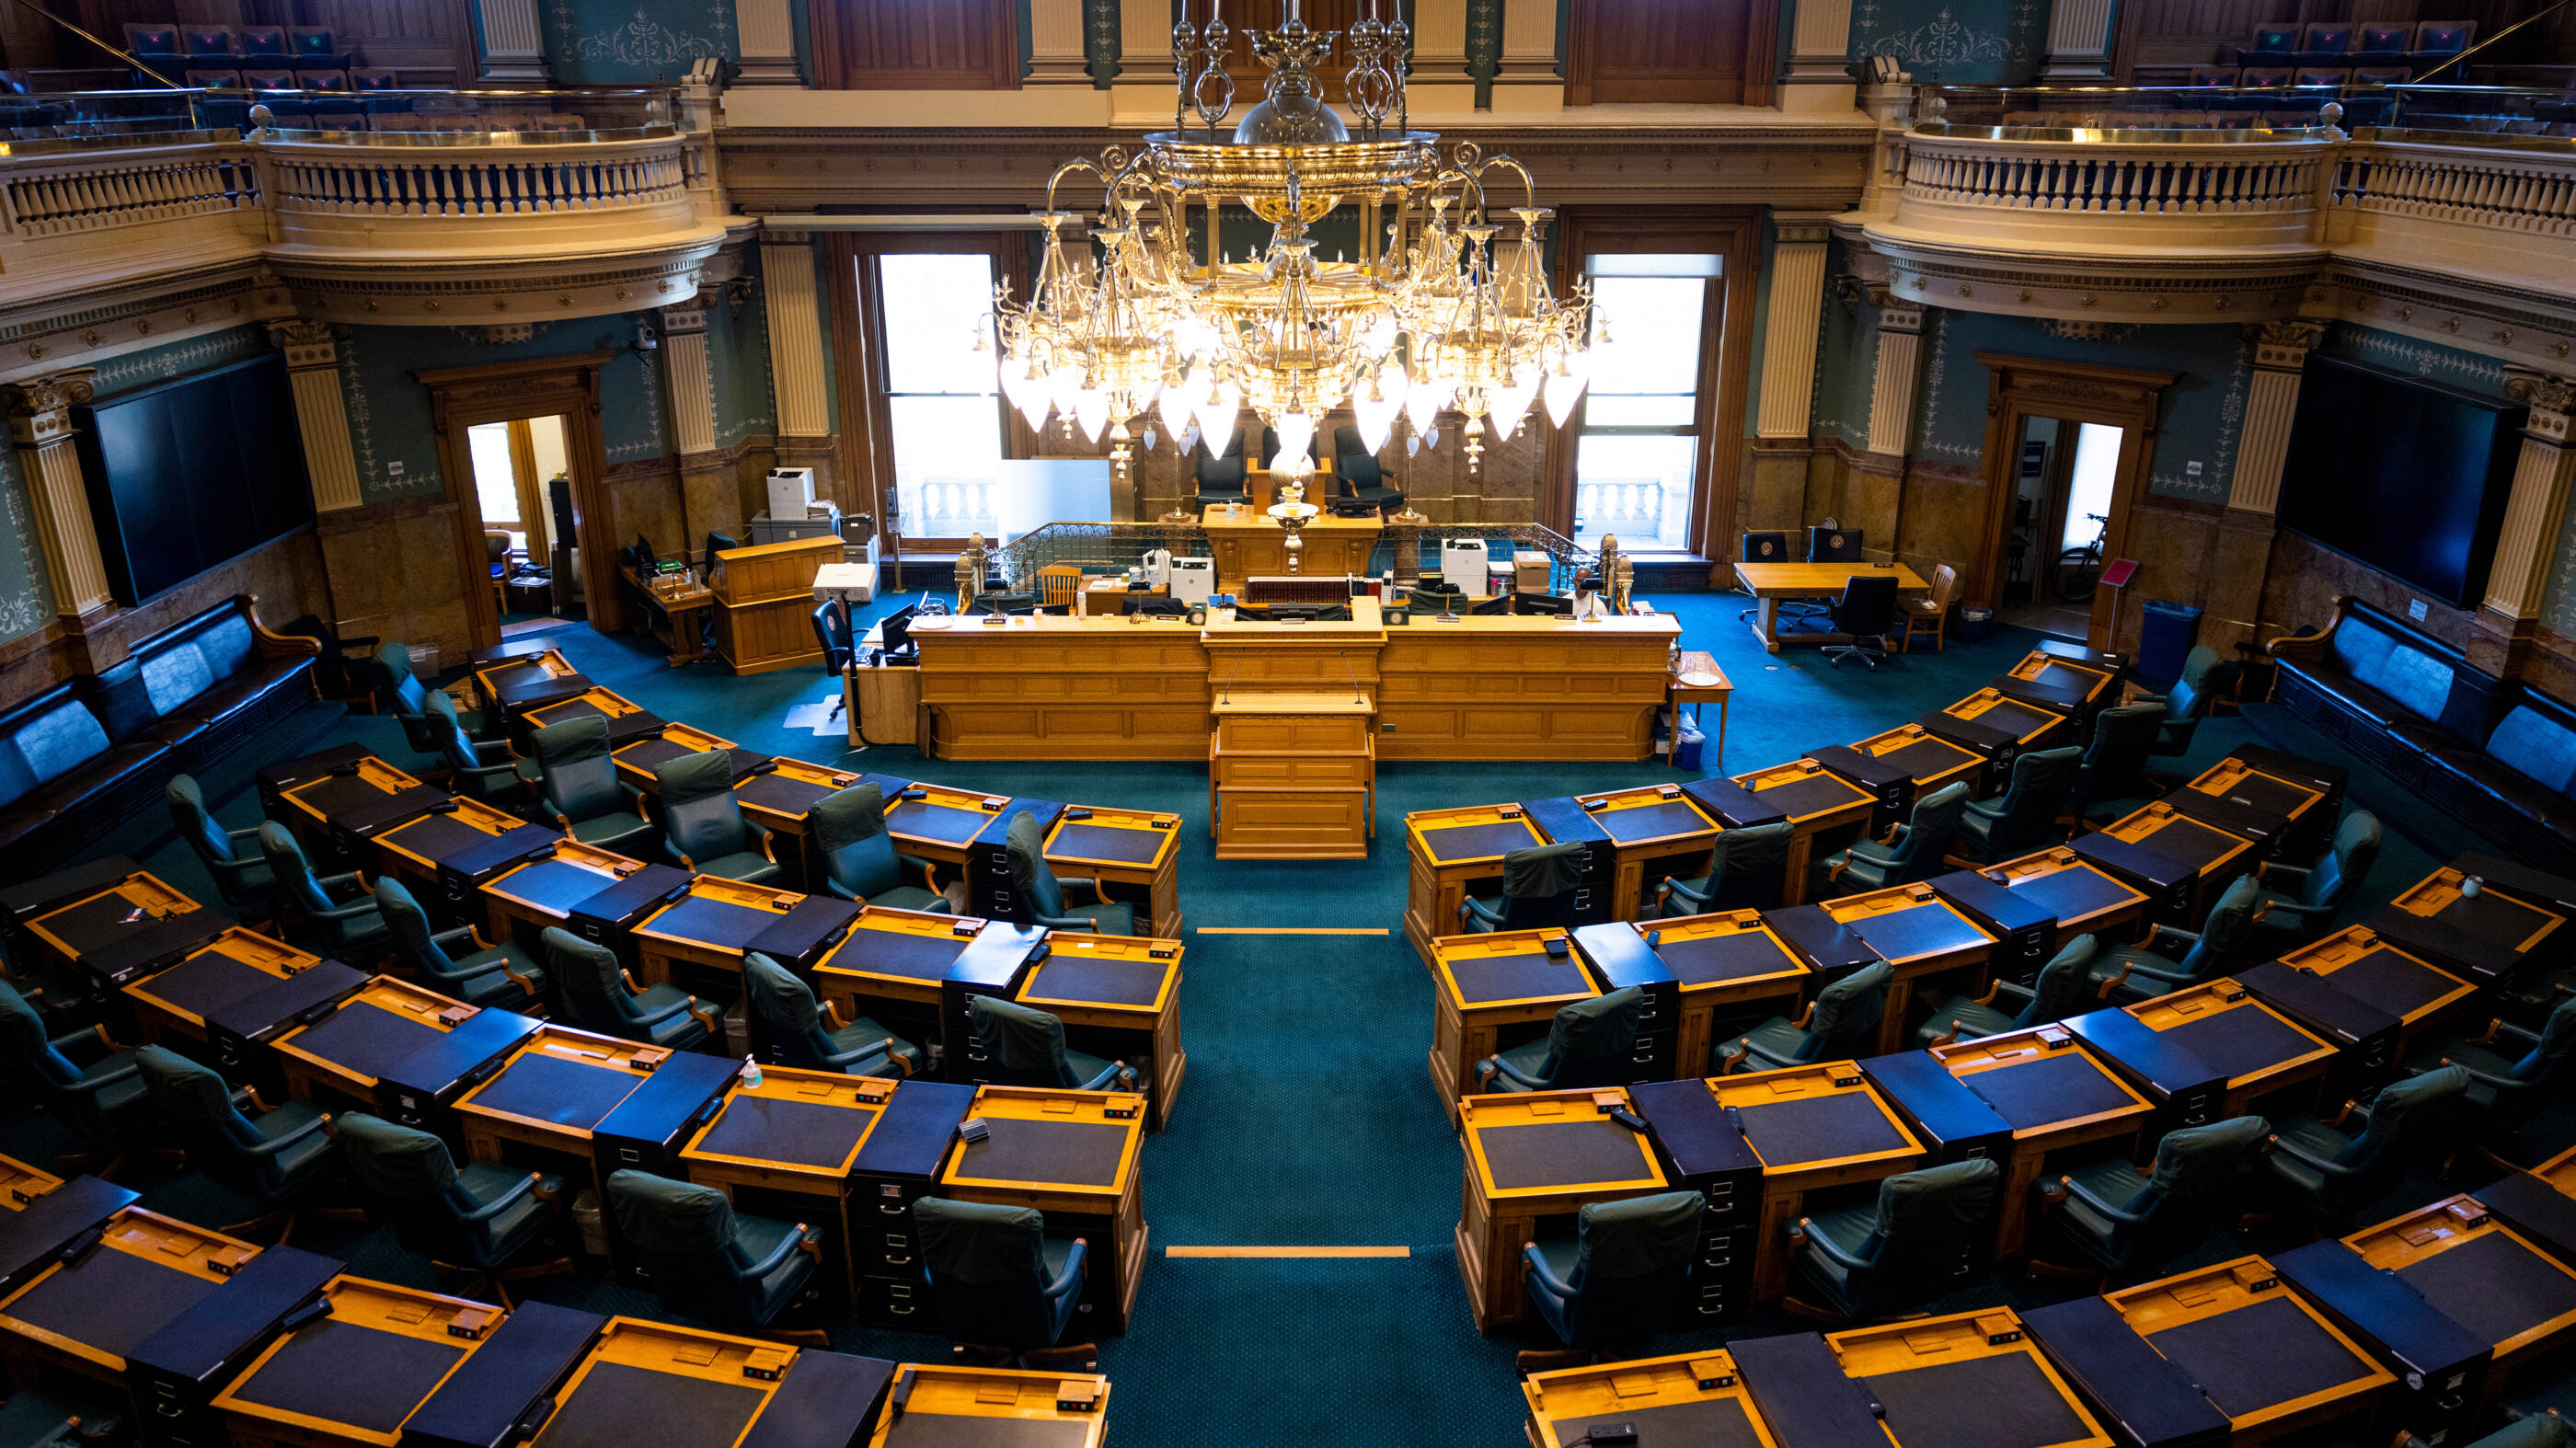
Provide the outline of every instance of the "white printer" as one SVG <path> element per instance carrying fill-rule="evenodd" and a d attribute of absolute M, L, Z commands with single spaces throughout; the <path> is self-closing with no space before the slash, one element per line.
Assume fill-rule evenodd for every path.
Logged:
<path fill-rule="evenodd" d="M 1216 581 L 1215 560 L 1207 557 L 1173 557 L 1168 562 L 1168 591 L 1171 598 L 1193 605 L 1204 604 L 1215 591 Z"/>
<path fill-rule="evenodd" d="M 1442 539 L 1441 579 L 1468 597 L 1480 598 L 1488 596 L 1488 547 L 1485 539 Z"/>

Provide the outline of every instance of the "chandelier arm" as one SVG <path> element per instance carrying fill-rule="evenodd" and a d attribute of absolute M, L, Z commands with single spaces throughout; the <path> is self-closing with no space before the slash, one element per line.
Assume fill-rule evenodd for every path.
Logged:
<path fill-rule="evenodd" d="M 1108 174 L 1097 162 L 1089 158 L 1075 158 L 1061 163 L 1050 176 L 1047 183 L 1047 213 L 1052 214 L 1063 214 L 1063 208 L 1057 204 L 1057 191 L 1062 180 L 1070 174 L 1086 171 L 1101 177 L 1105 186 L 1109 179 Z"/>

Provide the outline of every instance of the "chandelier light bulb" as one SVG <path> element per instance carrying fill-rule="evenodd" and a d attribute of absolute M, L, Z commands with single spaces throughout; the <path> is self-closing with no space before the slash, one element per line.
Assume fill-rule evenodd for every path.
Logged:
<path fill-rule="evenodd" d="M 1563 427 L 1584 390 L 1587 380 L 1562 364 L 1550 374 L 1543 385 L 1544 403 L 1553 425 Z"/>
<path fill-rule="evenodd" d="M 1222 381 L 1214 386 L 1206 399 L 1197 406 L 1196 413 L 1203 435 L 1209 440 L 1211 453 L 1221 454 L 1236 434 L 1242 402 L 1242 388 L 1231 381 Z"/>
<path fill-rule="evenodd" d="M 1195 413 L 1195 398 L 1189 391 L 1187 379 L 1176 374 L 1165 382 L 1154 406 L 1165 432 L 1176 435 L 1184 428 Z"/>
<path fill-rule="evenodd" d="M 1109 419 L 1109 407 L 1106 392 L 1095 388 L 1080 389 L 1071 408 L 1072 416 L 1088 439 L 1097 443 Z"/>
<path fill-rule="evenodd" d="M 1314 418 L 1302 412 L 1287 412 L 1279 415 L 1275 424 L 1279 439 L 1279 458 L 1296 458 L 1301 469 L 1314 437 Z"/>

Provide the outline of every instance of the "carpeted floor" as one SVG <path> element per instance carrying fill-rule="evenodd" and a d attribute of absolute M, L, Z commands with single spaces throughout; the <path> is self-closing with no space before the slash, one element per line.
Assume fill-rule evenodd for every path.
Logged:
<path fill-rule="evenodd" d="M 664 716 L 715 730 L 755 749 L 1006 793 L 1178 811 L 1186 820 L 1180 896 L 1190 926 L 1182 1016 L 1191 1069 L 1170 1130 L 1144 1147 L 1145 1202 L 1155 1248 L 1129 1334 L 1102 1344 L 1114 1441 L 1130 1448 L 1197 1448 L 1208 1443 L 1498 1445 L 1521 1441 L 1522 1407 L 1510 1358 L 1544 1331 L 1480 1339 L 1470 1322 L 1450 1240 L 1459 1209 L 1462 1156 L 1424 1070 L 1433 1017 L 1427 977 L 1402 937 L 1405 813 L 1435 806 L 1548 796 L 1674 777 L 1664 764 L 1381 765 L 1376 849 L 1366 862 L 1220 863 L 1209 850 L 1205 768 L 1193 764 L 950 763 L 891 746 L 850 753 L 837 725 L 821 736 L 804 720 L 832 691 L 815 669 L 732 679 L 707 666 L 670 671 L 650 644 L 567 628 L 553 634 L 586 673 Z M 1875 732 L 1968 693 L 2029 649 L 2035 636 L 2018 629 L 1865 668 L 1831 668 L 1810 651 L 1765 655 L 1737 616 L 1749 602 L 1734 594 L 1673 593 L 1655 599 L 1684 622 L 1686 647 L 1710 650 L 1737 686 L 1721 772 L 1712 737 L 1705 773 L 1740 772 Z M 257 821 L 250 766 L 352 738 L 402 763 L 413 759 L 394 724 L 317 705 L 203 783 L 223 822 L 237 829 Z M 2464 843 L 2457 830 L 2371 780 L 2353 792 L 2397 826 L 2360 899 L 2372 907 Z M 348 1257 L 357 1272 L 429 1286 L 428 1268 L 383 1232 L 340 1228 L 299 1243 Z M 2322 753 L 2322 740 L 2260 706 L 2203 726 L 2189 768 L 2250 739 Z M 183 890 L 212 887 L 160 820 L 136 819 L 97 847 L 138 854 Z M 149 1206 L 217 1223 L 240 1204 L 200 1177 L 144 1178 Z M 1403 1247 L 1405 1257 L 1167 1259 L 1166 1246 L 1354 1246 Z M 590 1277 L 532 1285 L 534 1296 L 599 1311 L 654 1312 L 650 1299 Z M 2074 1295 L 2071 1285 L 2014 1276 L 1980 1282 L 1944 1306 L 2030 1305 Z M 834 1337 L 844 1350 L 916 1360 L 944 1356 L 944 1341 L 842 1325 Z M 2204 1263 L 2306 1240 L 2305 1229 L 2285 1222 L 2246 1239 L 2219 1237 L 2190 1260 Z M 1675 1352 L 1808 1326 L 1766 1310 L 1742 1333 L 1664 1337 L 1653 1350 Z M 2553 1109 L 2531 1135 L 2549 1151 L 2576 1140 L 2576 1115 Z M 1204 934 L 1209 926 L 1374 929 L 1378 935 Z M 0 1129 L 0 1151 L 46 1151 L 45 1129 L 21 1121 Z M 2380 1216 L 2462 1188 L 2411 1180 Z M 860 627 L 917 594 L 863 610 Z"/>

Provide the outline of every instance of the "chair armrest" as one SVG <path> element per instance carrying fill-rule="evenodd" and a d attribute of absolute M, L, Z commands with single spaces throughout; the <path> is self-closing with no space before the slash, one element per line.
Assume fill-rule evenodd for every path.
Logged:
<path fill-rule="evenodd" d="M 2498 1036 L 2509 1036 L 2529 1047 L 2537 1047 L 2541 1042 L 2538 1034 L 2526 1028 L 2497 1018 L 2487 1038 L 2491 1041 Z"/>
<path fill-rule="evenodd" d="M 303 906 L 303 913 L 313 920 L 338 922 L 357 918 L 377 911 L 377 907 L 371 895 L 362 897 L 326 910 L 317 910 Z"/>
<path fill-rule="evenodd" d="M 2510 1077 L 2490 1074 L 2456 1061 L 2444 1056 L 2439 1063 L 2445 1067 L 2457 1066 L 2468 1074 L 2471 1080 L 2500 1091 L 2521 1091 L 2533 1084 Z"/>
<path fill-rule="evenodd" d="M 108 1087 L 124 1083 L 139 1076 L 139 1066 L 131 1061 L 124 1065 L 95 1077 L 86 1077 L 66 1089 L 87 1093 L 95 1093 Z"/>
<path fill-rule="evenodd" d="M 1543 1255 L 1534 1243 L 1524 1245 L 1522 1252 L 1524 1266 L 1537 1285 L 1552 1296 L 1562 1300 L 1570 1300 L 1576 1296 L 1576 1289 L 1555 1274 L 1549 1267 Z"/>
<path fill-rule="evenodd" d="M 2267 862 L 2261 866 L 2257 877 L 2268 884 L 2275 875 L 2292 877 L 2296 881 L 2303 881 L 2315 871 L 2313 866 L 2304 867 L 2279 864 L 2274 862 Z"/>
<path fill-rule="evenodd" d="M 1675 877 L 1665 876 L 1661 883 L 1659 895 L 1677 895 L 1693 905 L 1704 905 L 1712 898 L 1715 888 L 1704 892 L 1694 888 L 1688 883 Z"/>
<path fill-rule="evenodd" d="M 797 1223 L 795 1231 L 785 1236 L 768 1256 L 744 1269 L 746 1276 L 763 1277 L 776 1270 L 795 1252 L 803 1247 L 813 1231 L 807 1224 Z"/>
<path fill-rule="evenodd" d="M 2266 1139 L 2273 1150 L 2286 1154 L 2322 1173 L 2333 1176 L 2348 1177 L 2356 1174 L 2357 1170 L 2314 1155 L 2293 1142 L 2274 1134 Z"/>
<path fill-rule="evenodd" d="M 467 925 L 433 933 L 429 939 L 443 950 L 452 950 L 451 942 L 459 940 L 473 940 L 480 949 L 482 944 L 472 926 Z"/>
<path fill-rule="evenodd" d="M 2089 1209 L 2116 1222 L 2129 1226 L 2144 1226 L 2149 1220 L 2145 1215 L 2132 1213 L 2114 1206 L 2069 1176 L 2060 1176 L 2058 1185 L 2063 1193 L 2081 1202 Z"/>
<path fill-rule="evenodd" d="M 540 1174 L 531 1172 L 494 1200 L 471 1211 L 459 1214 L 462 1220 L 479 1223 L 490 1220 L 512 1207 L 522 1198 L 534 1190 L 540 1178 Z"/>
<path fill-rule="evenodd" d="M 256 842 L 261 826 L 254 826 L 245 829 L 225 831 L 226 838 L 231 841 L 245 841 Z M 265 863 L 255 857 L 243 863 Z"/>
<path fill-rule="evenodd" d="M 1802 1064 L 1792 1058 L 1776 1056 L 1761 1046 L 1754 1043 L 1749 1036 L 1738 1039 L 1745 1055 L 1762 1063 L 1768 1068 L 1777 1069 Z"/>
<path fill-rule="evenodd" d="M 642 1025 L 656 1025 L 676 1014 L 689 1010 L 697 1002 L 695 996 L 685 996 L 660 1008 L 647 1012 L 640 1009 L 634 1023 Z"/>
<path fill-rule="evenodd" d="M 857 903 L 864 903 L 861 897 L 835 879 L 825 876 L 824 883 L 828 892 L 832 896 Z"/>
<path fill-rule="evenodd" d="M 518 757 L 505 739 L 469 739 L 468 744 L 478 764 L 485 764 L 489 758 L 488 751 L 496 748 L 502 751 L 501 762 L 513 765 L 518 761 Z"/>
<path fill-rule="evenodd" d="M 1057 884 L 1061 887 L 1086 886 L 1094 896 L 1095 903 L 1106 903 L 1105 891 L 1097 877 L 1058 877 Z"/>
<path fill-rule="evenodd" d="M 1876 1260 L 1858 1257 L 1844 1250 L 1826 1234 L 1813 1230 L 1812 1219 L 1801 1217 L 1793 1230 L 1797 1238 L 1835 1263 L 1849 1270 L 1868 1270 L 1876 1267 Z"/>
<path fill-rule="evenodd" d="M 264 1157 L 272 1156 L 323 1130 L 329 1124 L 330 1118 L 326 1115 L 320 1115 L 299 1128 L 282 1137 L 254 1146 L 239 1148 L 245 1156 Z"/>
<path fill-rule="evenodd" d="M 1472 897 L 1462 899 L 1460 914 L 1462 923 L 1472 918 L 1499 929 L 1504 923 L 1504 916 L 1488 909 Z"/>
<path fill-rule="evenodd" d="M 2004 803 L 2005 796 L 1998 796 L 1992 801 L 1971 801 L 1965 804 L 1964 811 L 1991 822 L 1999 822 L 2008 818 L 2009 812 Z"/>
<path fill-rule="evenodd" d="M 872 1062 L 881 1065 L 894 1060 L 887 1040 L 880 1040 L 850 1051 L 834 1053 L 817 1053 L 825 1070 L 847 1073 L 853 1067 Z"/>
<path fill-rule="evenodd" d="M 937 889 L 931 882 L 934 876 L 934 862 L 918 857 L 898 853 L 896 857 L 899 868 L 907 867 L 920 870 L 927 888 Z"/>
<path fill-rule="evenodd" d="M 51 1038 L 47 1042 L 48 1047 L 70 1059 L 77 1065 L 89 1064 L 77 1058 L 76 1051 L 96 1051 L 89 1059 L 93 1061 L 111 1053 L 117 1048 L 107 1035 L 104 1024 L 99 1024 Z"/>
<path fill-rule="evenodd" d="M 1063 1268 L 1053 1282 L 1046 1285 L 1045 1294 L 1050 1299 L 1060 1298 L 1076 1289 L 1084 1277 L 1087 1267 L 1087 1239 L 1076 1238 Z"/>
<path fill-rule="evenodd" d="M 1480 1087 L 1494 1075 L 1504 1076 L 1524 1090 L 1539 1091 L 1548 1089 L 1551 1082 L 1525 1075 L 1504 1058 L 1498 1054 L 1487 1058 L 1480 1082 Z"/>
<path fill-rule="evenodd" d="M 1845 853 L 1846 861 L 1862 861 L 1881 866 L 1895 866 L 1902 862 L 1893 852 L 1901 839 L 1893 834 L 1888 840 L 1880 841 L 1865 839 L 1855 842 Z M 1900 825 L 1895 828 L 1901 832 L 1905 827 Z"/>
<path fill-rule="evenodd" d="M 1113 1061 L 1094 1078 L 1076 1089 L 1089 1090 L 1102 1090 L 1111 1089 L 1111 1083 L 1116 1082 L 1124 1089 L 1134 1089 L 1136 1073 L 1122 1061 Z"/>

